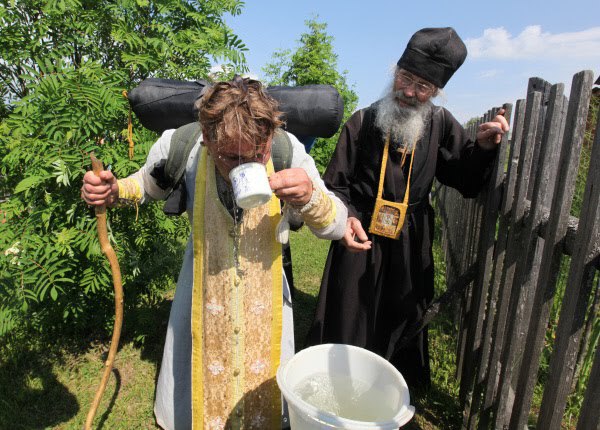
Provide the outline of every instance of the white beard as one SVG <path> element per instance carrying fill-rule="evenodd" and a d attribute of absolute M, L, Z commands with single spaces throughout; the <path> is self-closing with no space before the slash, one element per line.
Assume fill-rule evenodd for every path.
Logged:
<path fill-rule="evenodd" d="M 402 147 L 412 151 L 416 143 L 423 135 L 425 128 L 430 107 L 428 103 L 421 103 L 415 100 L 407 99 L 400 90 L 399 92 L 390 91 L 382 100 L 379 104 L 376 113 L 375 124 L 381 131 L 384 137 L 390 134 L 391 141 L 399 142 Z M 414 105 L 404 107 L 399 104 L 398 99 Z"/>

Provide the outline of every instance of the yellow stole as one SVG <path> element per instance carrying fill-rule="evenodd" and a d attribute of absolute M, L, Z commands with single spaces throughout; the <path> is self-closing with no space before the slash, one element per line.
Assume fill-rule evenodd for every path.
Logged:
<path fill-rule="evenodd" d="M 274 194 L 268 204 L 244 212 L 242 219 L 237 225 L 220 201 L 217 193 L 214 161 L 203 147 L 196 178 L 192 227 L 194 252 L 192 314 L 192 429 L 256 429 L 279 428 L 281 424 L 281 407 L 280 394 L 275 378 L 280 358 L 282 311 L 282 274 L 281 245 L 275 241 L 275 230 L 280 218 L 280 204 Z M 270 160 L 266 168 L 269 175 L 274 170 Z"/>

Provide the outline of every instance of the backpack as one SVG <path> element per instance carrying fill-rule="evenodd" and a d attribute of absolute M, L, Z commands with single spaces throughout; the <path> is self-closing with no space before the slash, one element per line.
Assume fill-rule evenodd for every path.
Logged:
<path fill-rule="evenodd" d="M 196 103 L 203 93 L 211 84 L 205 80 L 187 81 L 153 78 L 147 78 L 126 94 L 131 107 L 143 126 L 160 134 L 168 129 L 175 129 L 197 120 L 198 114 Z M 266 93 L 278 102 L 279 110 L 284 114 L 286 130 L 295 135 L 301 141 L 309 137 L 332 137 L 340 126 L 343 115 L 343 100 L 337 89 L 330 85 L 313 84 L 293 87 L 283 86 L 265 87 Z"/>
<path fill-rule="evenodd" d="M 192 150 L 196 145 L 202 132 L 200 123 L 196 121 L 178 128 L 174 133 L 171 139 L 171 144 L 166 162 L 158 166 L 160 173 L 156 174 L 157 168 L 150 174 L 155 177 L 160 176 L 158 182 L 162 189 L 173 189 L 166 200 L 163 211 L 166 215 L 180 215 L 185 211 L 186 203 L 186 195 L 184 179 L 184 174 L 188 158 Z M 278 128 L 275 132 L 272 144 L 271 156 L 275 172 L 290 168 L 293 154 L 292 142 L 285 131 Z"/>

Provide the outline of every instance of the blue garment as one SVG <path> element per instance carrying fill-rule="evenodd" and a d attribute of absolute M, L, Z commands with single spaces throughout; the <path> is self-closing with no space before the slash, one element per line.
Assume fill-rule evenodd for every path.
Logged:
<path fill-rule="evenodd" d="M 297 137 L 304 146 L 307 154 L 309 153 L 314 144 L 316 140 L 316 137 L 308 136 L 304 137 Z"/>

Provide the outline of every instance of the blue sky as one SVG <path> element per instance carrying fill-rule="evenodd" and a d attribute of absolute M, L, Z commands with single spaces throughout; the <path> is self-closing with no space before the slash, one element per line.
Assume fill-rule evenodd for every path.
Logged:
<path fill-rule="evenodd" d="M 306 31 L 305 20 L 318 14 L 318 20 L 327 24 L 327 33 L 333 37 L 334 52 L 338 55 L 339 70 L 348 70 L 348 81 L 359 95 L 359 107 L 367 106 L 381 96 L 390 82 L 390 71 L 402 53 L 411 35 L 420 28 L 453 26 L 467 44 L 469 53 L 465 63 L 445 87 L 445 100 L 435 100 L 450 110 L 461 122 L 480 115 L 493 106 L 525 97 L 528 78 L 536 75 L 552 83 L 563 82 L 568 97 L 573 74 L 585 69 L 593 70 L 595 79 L 600 71 L 600 13 L 597 1 L 579 0 L 564 1 L 508 0 L 501 2 L 476 2 L 377 0 L 363 1 L 345 0 L 278 0 L 247 0 L 241 16 L 226 18 L 227 23 L 245 43 L 249 50 L 246 55 L 252 76 L 263 78 L 262 67 L 271 60 L 272 53 L 281 49 L 296 49 L 301 34 Z"/>

